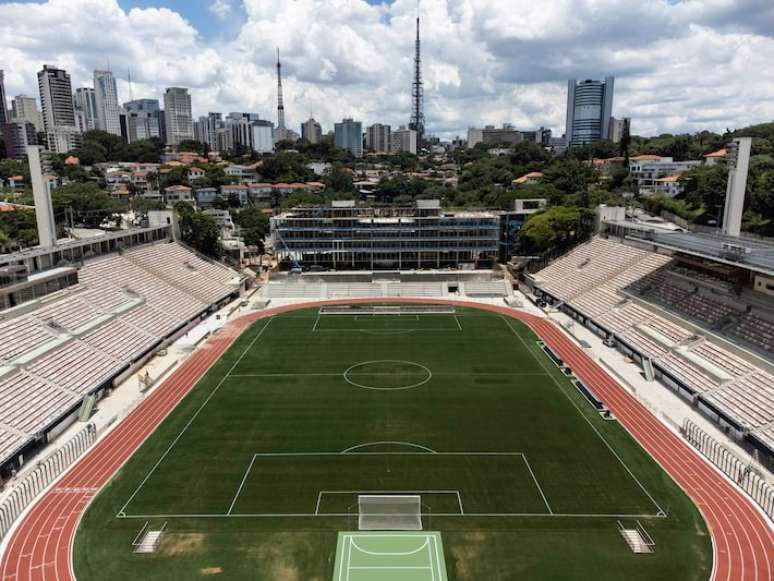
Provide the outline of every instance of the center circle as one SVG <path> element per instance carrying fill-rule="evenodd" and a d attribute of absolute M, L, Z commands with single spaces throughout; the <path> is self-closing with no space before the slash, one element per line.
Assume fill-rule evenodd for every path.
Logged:
<path fill-rule="evenodd" d="M 354 386 L 360 388 L 380 391 L 413 389 L 422 386 L 432 378 L 432 372 L 425 366 L 414 362 L 399 360 L 376 360 L 358 363 L 345 370 L 343 374 L 345 381 Z"/>

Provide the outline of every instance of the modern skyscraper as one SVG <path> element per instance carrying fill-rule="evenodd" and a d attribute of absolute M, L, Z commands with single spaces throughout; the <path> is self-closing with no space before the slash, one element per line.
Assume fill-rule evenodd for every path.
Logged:
<path fill-rule="evenodd" d="M 199 142 L 207 144 L 210 150 L 218 150 L 217 133 L 218 129 L 224 126 L 223 117 L 221 113 L 215 112 L 210 112 L 207 117 L 201 116 L 198 121 L 194 122 L 194 138 Z"/>
<path fill-rule="evenodd" d="M 366 148 L 377 153 L 389 153 L 391 146 L 391 126 L 379 123 L 375 123 L 367 128 L 365 138 Z"/>
<path fill-rule="evenodd" d="M 121 135 L 120 114 L 120 108 L 118 104 L 117 89 L 116 82 L 112 72 L 103 70 L 94 70 L 94 91 L 97 114 L 97 129 L 116 135 Z"/>
<path fill-rule="evenodd" d="M 86 87 L 76 89 L 74 102 L 76 111 L 81 111 L 85 124 L 85 131 L 93 130 L 97 128 L 97 106 L 95 92 L 94 88 Z"/>
<path fill-rule="evenodd" d="M 179 145 L 182 141 L 194 139 L 191 102 L 191 98 L 186 88 L 174 87 L 166 89 L 164 97 L 164 114 L 166 125 L 166 141 L 168 145 Z"/>
<path fill-rule="evenodd" d="M 301 124 L 301 134 L 302 138 L 312 144 L 319 144 L 322 140 L 322 129 L 320 124 L 313 118 Z"/>
<path fill-rule="evenodd" d="M 35 98 L 22 95 L 18 95 L 13 98 L 11 114 L 12 120 L 20 122 L 28 122 L 33 124 L 37 132 L 44 132 L 44 127 L 42 117 L 37 105 Z"/>
<path fill-rule="evenodd" d="M 614 77 L 610 76 L 603 81 L 587 79 L 579 83 L 574 79 L 568 80 L 568 91 L 566 125 L 566 145 L 571 146 L 586 145 L 609 137 L 609 125 L 612 112 L 614 85 Z"/>
<path fill-rule="evenodd" d="M 124 135 L 129 144 L 135 141 L 161 137 L 161 130 L 160 121 L 161 113 L 158 100 L 154 99 L 140 99 L 124 103 L 122 116 L 124 120 Z"/>
<path fill-rule="evenodd" d="M 70 75 L 65 71 L 45 64 L 42 70 L 38 72 L 38 83 L 42 108 L 43 121 L 48 149 L 57 153 L 65 153 L 80 146 L 80 133 L 77 128 L 76 123 Z"/>
<path fill-rule="evenodd" d="M 363 151 L 363 140 L 362 123 L 358 121 L 354 121 L 350 118 L 346 118 L 340 123 L 336 123 L 334 131 L 334 142 L 336 147 L 349 150 L 355 157 L 362 157 Z"/>
<path fill-rule="evenodd" d="M 4 82 L 4 71 L 0 69 L 0 130 L 1 132 L 5 123 L 9 121 L 8 117 L 6 96 Z"/>

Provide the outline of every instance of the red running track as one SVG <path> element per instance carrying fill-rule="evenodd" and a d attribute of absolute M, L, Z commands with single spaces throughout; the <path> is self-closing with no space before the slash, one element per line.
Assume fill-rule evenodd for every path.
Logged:
<path fill-rule="evenodd" d="M 284 312 L 328 304 L 377 303 L 386 300 L 352 299 L 348 300 L 313 302 L 270 309 L 236 319 L 194 352 L 172 375 L 90 450 L 52 487 L 39 498 L 15 529 L 0 562 L 1 581 L 74 581 L 72 551 L 77 525 L 92 499 L 239 335 L 255 320 Z M 742 493 L 705 461 L 673 432 L 661 423 L 635 398 L 622 388 L 550 321 L 503 307 L 465 302 L 427 299 L 389 299 L 390 303 L 448 304 L 478 308 L 518 319 L 529 325 L 573 370 L 577 377 L 593 388 L 619 421 L 689 495 L 700 509 L 709 527 L 714 547 L 714 565 L 712 579 L 716 581 L 744 580 L 767 581 L 774 579 L 774 534 L 765 518 Z"/>

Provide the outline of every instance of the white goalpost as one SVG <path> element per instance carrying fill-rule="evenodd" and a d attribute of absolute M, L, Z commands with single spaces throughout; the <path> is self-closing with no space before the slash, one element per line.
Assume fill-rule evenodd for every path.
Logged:
<path fill-rule="evenodd" d="M 420 495 L 358 495 L 358 522 L 359 530 L 372 531 L 391 531 L 406 530 L 413 531 L 422 530 L 421 499 Z"/>

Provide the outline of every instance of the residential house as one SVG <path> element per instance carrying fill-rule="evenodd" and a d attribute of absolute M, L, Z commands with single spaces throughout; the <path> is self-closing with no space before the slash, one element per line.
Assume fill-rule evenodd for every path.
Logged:
<path fill-rule="evenodd" d="M 534 171 L 528 173 L 513 180 L 512 183 L 514 185 L 526 185 L 538 183 L 542 179 L 544 174 L 538 171 Z"/>
<path fill-rule="evenodd" d="M 193 203 L 194 199 L 192 193 L 192 188 L 182 185 L 173 185 L 165 188 L 165 196 L 167 203 L 173 203 L 181 201 Z"/>

